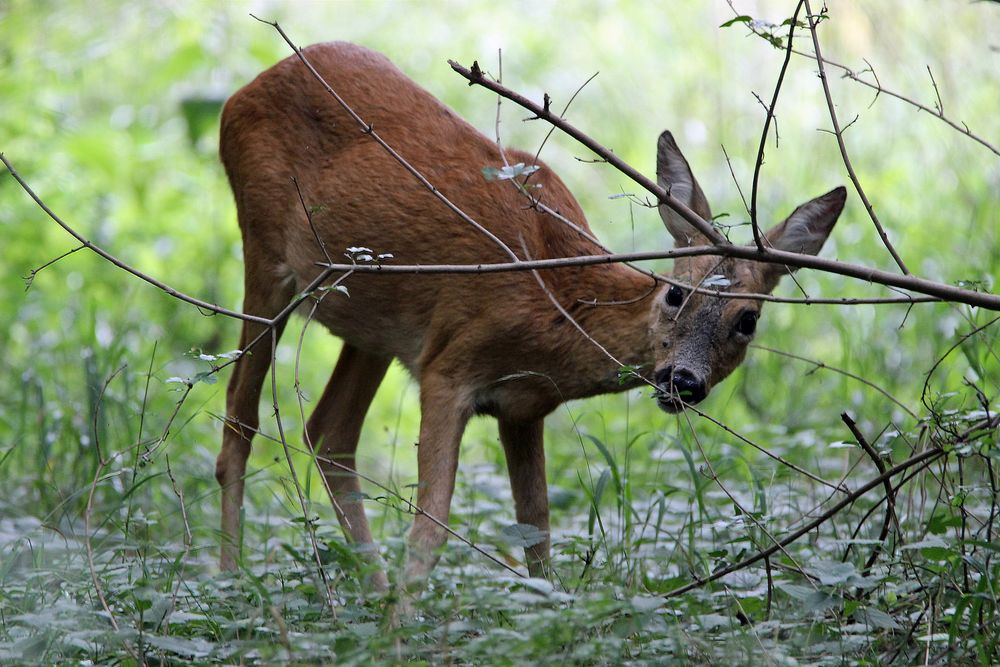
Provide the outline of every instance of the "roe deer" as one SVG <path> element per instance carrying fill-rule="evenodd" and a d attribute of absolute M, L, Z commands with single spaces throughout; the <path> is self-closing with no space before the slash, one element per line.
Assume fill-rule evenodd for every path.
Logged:
<path fill-rule="evenodd" d="M 353 468 L 363 418 L 392 359 L 398 359 L 419 383 L 421 416 L 419 432 L 417 505 L 427 514 L 447 523 L 463 431 L 471 416 L 482 413 L 497 418 L 519 523 L 534 525 L 546 538 L 525 549 L 529 573 L 543 574 L 550 550 L 548 504 L 543 447 L 543 418 L 564 401 L 628 389 L 650 381 L 656 384 L 659 406 L 670 413 L 701 400 L 741 362 L 762 308 L 760 300 L 717 297 L 665 284 L 621 263 L 539 271 L 545 290 L 530 272 L 452 276 L 354 274 L 347 281 L 350 297 L 331 293 L 319 303 L 314 317 L 344 341 L 341 355 L 305 429 L 305 438 L 322 457 Z M 392 254 L 404 264 L 477 264 L 510 260 L 496 244 L 444 206 L 348 116 L 294 55 L 265 71 L 229 99 L 222 112 L 220 152 L 235 197 L 245 257 L 245 313 L 271 319 L 320 273 L 325 254 L 316 236 L 332 254 L 357 245 Z M 599 244 L 529 203 L 509 182 L 485 180 L 482 168 L 503 165 L 498 147 L 376 52 L 347 43 L 328 43 L 305 48 L 304 56 L 351 107 L 440 191 L 525 260 L 602 254 Z M 246 463 L 258 421 L 258 402 L 271 357 L 264 348 L 237 362 L 227 392 L 227 418 L 216 474 L 222 489 L 222 568 L 235 567 Z M 788 269 L 774 264 L 701 256 L 676 259 L 672 276 L 692 286 L 719 275 L 728 292 L 769 293 Z M 845 204 L 842 186 L 801 206 L 764 237 L 773 248 L 815 254 L 820 250 Z M 658 181 L 707 221 L 712 219 L 708 204 L 670 132 L 663 132 L 657 146 Z M 364 546 L 373 542 L 356 477 L 320 460 L 346 538 Z M 409 554 L 402 581 L 419 585 L 434 566 L 447 533 L 426 515 L 418 512 L 409 537 Z M 532 178 L 543 203 L 590 232 L 579 205 L 557 175 L 541 163 Z M 677 246 L 706 243 L 693 226 L 662 204 L 659 211 Z M 619 362 L 642 369 L 643 376 L 619 382 L 618 367 L 553 306 L 553 299 Z M 242 325 L 241 350 L 264 329 L 249 320 Z M 510 149 L 508 162 L 533 164 L 533 155 Z M 291 179 L 314 211 L 312 228 Z M 371 583 L 383 591 L 389 583 L 381 568 Z"/>

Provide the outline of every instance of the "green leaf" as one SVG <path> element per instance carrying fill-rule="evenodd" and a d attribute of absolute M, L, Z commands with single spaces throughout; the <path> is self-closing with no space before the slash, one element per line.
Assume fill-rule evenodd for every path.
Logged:
<path fill-rule="evenodd" d="M 544 542 L 547 537 L 547 533 L 530 524 L 516 523 L 502 528 L 500 536 L 504 541 L 513 546 L 529 547 Z"/>
<path fill-rule="evenodd" d="M 841 598 L 821 590 L 817 590 L 813 588 L 804 586 L 786 583 L 779 583 L 778 588 L 794 599 L 798 600 L 802 603 L 805 610 L 812 612 L 822 612 L 840 605 Z"/>
<path fill-rule="evenodd" d="M 749 24 L 753 22 L 753 18 L 748 15 L 741 15 L 723 23 L 718 27 L 728 27 L 732 26 L 736 24 Z"/>
<path fill-rule="evenodd" d="M 948 514 L 941 512 L 937 512 L 932 516 L 927 525 L 929 532 L 934 535 L 943 535 L 947 533 L 950 528 L 961 527 L 962 520 L 960 516 Z M 941 542 L 935 546 L 941 546 L 945 542 Z"/>
<path fill-rule="evenodd" d="M 641 377 L 639 373 L 639 367 L 627 365 L 623 365 L 618 369 L 617 374 L 618 384 L 622 385 L 634 378 Z"/>
<path fill-rule="evenodd" d="M 870 607 L 866 607 L 856 611 L 854 614 L 855 619 L 872 627 L 880 629 L 895 630 L 901 629 L 901 626 L 887 613 L 876 608 Z"/>
<path fill-rule="evenodd" d="M 200 382 L 211 385 L 216 383 L 218 379 L 216 372 L 212 370 L 197 373 L 191 380 L 192 383 Z"/>
<path fill-rule="evenodd" d="M 616 490 L 619 492 L 622 490 L 622 486 L 617 464 L 610 452 L 603 442 L 594 436 L 589 434 L 583 434 L 587 439 L 594 443 L 607 462 L 612 476 L 614 480 Z"/>
<path fill-rule="evenodd" d="M 160 650 L 190 658 L 203 658 L 210 655 L 214 646 L 212 643 L 201 639 L 187 639 L 179 637 L 167 636 L 148 636 L 144 636 L 144 641 L 149 645 Z"/>
<path fill-rule="evenodd" d="M 594 529 L 601 499 L 608 482 L 611 477 L 610 471 L 606 468 L 600 475 L 592 496 L 591 505 L 588 517 L 588 534 L 592 536 L 594 533 Z"/>
<path fill-rule="evenodd" d="M 846 563 L 830 561 L 820 561 L 812 564 L 808 569 L 811 573 L 817 576 L 821 584 L 826 585 L 831 585 L 844 584 L 851 580 L 856 574 L 856 567 L 851 563 Z"/>

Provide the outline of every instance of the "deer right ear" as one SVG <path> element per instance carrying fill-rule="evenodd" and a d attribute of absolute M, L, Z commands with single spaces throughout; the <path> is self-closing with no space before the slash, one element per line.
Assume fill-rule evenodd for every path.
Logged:
<path fill-rule="evenodd" d="M 790 252 L 812 255 L 817 255 L 830 234 L 844 207 L 846 199 L 846 188 L 840 186 L 821 196 L 815 198 L 800 206 L 783 222 L 768 230 L 765 236 L 768 244 L 775 249 Z M 779 264 L 767 264 L 764 273 L 765 280 L 764 291 L 769 293 L 777 284 L 783 275 L 791 273 L 796 269 Z"/>
<path fill-rule="evenodd" d="M 711 220 L 710 208 L 704 194 L 670 131 L 664 131 L 659 138 L 657 146 L 657 178 L 659 185 L 707 221 Z M 668 206 L 661 203 L 658 208 L 661 217 L 667 229 L 674 239 L 676 247 L 708 244 L 708 240 L 689 223 Z"/>

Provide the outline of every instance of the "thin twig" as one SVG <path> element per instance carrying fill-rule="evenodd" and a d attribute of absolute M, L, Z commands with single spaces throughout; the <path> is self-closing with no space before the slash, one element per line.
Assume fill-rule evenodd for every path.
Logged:
<path fill-rule="evenodd" d="M 790 23 L 784 60 L 778 75 L 770 105 L 766 107 L 766 115 L 758 148 L 757 158 L 755 162 L 751 193 L 751 202 L 749 212 L 755 246 L 762 252 L 765 250 L 759 228 L 757 217 L 757 201 L 759 176 L 764 160 L 764 151 L 771 122 L 773 118 L 782 84 L 791 58 L 794 32 L 798 19 L 798 15 L 805 1 L 799 0 L 796 7 Z"/>
<path fill-rule="evenodd" d="M 315 226 L 313 219 L 313 211 L 307 205 L 299 185 L 297 178 L 293 176 L 291 179 L 294 185 L 302 208 L 307 218 L 307 221 L 315 239 L 327 262 L 332 264 L 333 261 L 326 247 L 325 243 L 321 238 Z"/>
<path fill-rule="evenodd" d="M 336 606 L 333 591 L 328 578 L 326 572 L 319 549 L 314 522 L 309 518 L 309 508 L 296 472 L 282 423 L 278 402 L 276 363 L 277 329 L 270 328 L 271 348 L 271 381 L 272 405 L 278 436 L 298 498 L 302 512 L 304 526 L 309 539 L 312 551 L 330 610 L 336 617 Z"/>
<path fill-rule="evenodd" d="M 708 222 L 663 188 L 640 173 L 622 160 L 611 151 L 582 132 L 551 111 L 547 105 L 542 107 L 513 91 L 485 77 L 476 62 L 471 69 L 464 67 L 455 61 L 448 60 L 452 69 L 473 84 L 479 85 L 503 96 L 530 111 L 539 119 L 549 122 L 585 146 L 655 196 L 658 201 L 673 209 L 711 242 L 718 244 L 728 244 L 727 240 Z"/>
<path fill-rule="evenodd" d="M 84 247 L 94 252 L 115 266 L 162 290 L 169 295 L 214 313 L 222 314 L 242 320 L 267 324 L 268 320 L 226 309 L 185 294 L 138 270 L 123 262 L 87 239 L 67 224 L 56 215 L 26 183 L 3 153 L 0 153 L 0 160 L 22 188 L 49 217 L 80 243 Z"/>
<path fill-rule="evenodd" d="M 560 114 L 560 118 L 565 117 L 570 107 L 576 98 L 584 88 L 598 76 L 599 72 L 595 72 L 582 83 L 570 97 Z M 534 160 L 537 163 L 541 152 L 545 145 L 556 129 L 553 124 L 543 139 L 538 148 L 535 154 Z M 527 183 L 528 178 L 530 178 L 530 173 L 524 182 Z M 497 83 L 502 83 L 502 81 Z"/>
<path fill-rule="evenodd" d="M 907 275 L 910 273 L 891 242 L 863 189 L 851 163 L 843 137 L 843 132 L 839 124 L 826 73 L 817 32 L 815 19 L 810 6 L 809 0 L 803 0 L 807 13 L 807 17 L 814 48 L 815 58 L 831 121 L 843 161 L 848 174 L 872 221 L 883 243 L 902 272 Z"/>
<path fill-rule="evenodd" d="M 848 489 L 841 484 L 834 484 L 766 449 L 731 428 L 727 425 L 692 405 L 685 405 L 686 409 L 707 420 L 778 463 L 827 487 L 835 492 L 848 493 Z"/>
<path fill-rule="evenodd" d="M 177 562 L 181 572 L 174 572 L 175 581 L 170 600 L 170 610 L 174 609 L 184 580 L 181 574 L 187 562 L 193 543 L 193 538 L 183 493 L 180 489 L 173 474 L 169 459 L 169 455 L 165 454 L 165 468 L 173 493 L 177 497 L 184 529 L 184 549 Z"/>
<path fill-rule="evenodd" d="M 734 170 L 729 156 L 724 144 L 720 144 L 723 152 L 734 183 L 741 198 L 741 200 L 748 215 L 751 215 L 749 206 L 745 197 Z"/>
<path fill-rule="evenodd" d="M 821 515 L 784 538 L 780 542 L 737 563 L 717 571 L 704 578 L 699 578 L 690 583 L 675 589 L 663 595 L 665 599 L 673 598 L 717 580 L 734 572 L 744 569 L 769 556 L 799 539 L 827 521 L 875 487 L 882 485 L 884 479 L 890 478 L 911 467 L 946 455 L 945 451 L 939 448 L 933 448 L 916 455 L 897 465 L 857 489 Z"/>
<path fill-rule="evenodd" d="M 883 524 L 880 530 L 877 544 L 875 544 L 862 572 L 862 576 L 867 576 L 882 550 L 890 529 L 894 522 L 898 525 L 895 513 L 895 492 L 890 479 L 886 478 L 883 484 L 885 489 L 887 506 Z M 861 447 L 873 462 L 880 474 L 884 474 L 887 469 L 881 457 L 864 436 L 852 418 L 845 412 L 841 414 L 841 418 Z M 844 558 L 846 558 L 851 545 L 848 545 Z"/>
<path fill-rule="evenodd" d="M 30 270 L 28 275 L 23 277 L 25 284 L 25 291 L 28 291 L 31 287 L 36 276 L 44 269 L 58 262 L 68 256 L 75 253 L 80 250 L 84 249 L 86 246 L 81 244 L 69 250 L 37 267 L 34 269 Z"/>
<path fill-rule="evenodd" d="M 943 116 L 944 111 L 942 99 L 931 69 L 928 64 L 926 67 L 933 86 L 936 98 L 936 108 L 939 116 Z"/>
<path fill-rule="evenodd" d="M 911 417 L 915 420 L 919 420 L 919 416 L 899 400 L 882 387 L 860 376 L 845 370 L 830 365 L 824 362 L 818 361 L 784 351 L 757 344 L 752 344 L 751 347 L 796 360 L 811 364 L 816 368 L 814 370 L 825 369 L 852 379 L 862 383 L 880 393 L 902 409 Z"/>
<path fill-rule="evenodd" d="M 124 452 L 117 452 L 106 460 L 101 453 L 98 435 L 98 427 L 99 411 L 105 394 L 110 384 L 124 369 L 124 365 L 113 372 L 105 381 L 99 393 L 94 412 L 93 420 L 95 451 L 97 455 L 97 464 L 92 482 L 90 486 L 84 514 L 85 549 L 89 573 L 98 599 L 107 616 L 110 623 L 116 632 L 121 630 L 104 593 L 100 578 L 97 573 L 92 542 L 91 523 L 94 501 L 99 483 L 105 478 L 102 474 L 109 464 Z M 139 663 L 143 665 L 148 664 L 145 659 L 130 642 L 123 640 L 123 644 L 130 655 Z M 121 473 L 112 472 L 106 478 L 112 478 Z"/>

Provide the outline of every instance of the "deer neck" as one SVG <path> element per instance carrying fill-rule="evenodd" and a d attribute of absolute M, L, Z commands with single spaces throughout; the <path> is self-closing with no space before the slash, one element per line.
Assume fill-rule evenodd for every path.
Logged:
<path fill-rule="evenodd" d="M 614 264 L 600 267 L 591 267 L 570 286 L 565 287 L 559 301 L 578 323 L 583 332 L 567 321 L 562 326 L 571 340 L 568 352 L 574 356 L 577 378 L 566 383 L 572 398 L 622 391 L 645 384 L 642 378 L 651 372 L 653 357 L 650 328 L 652 301 L 659 291 L 653 278 L 625 265 Z"/>

